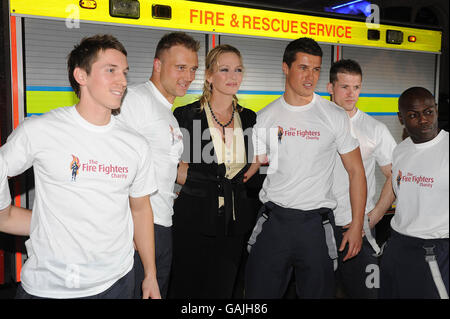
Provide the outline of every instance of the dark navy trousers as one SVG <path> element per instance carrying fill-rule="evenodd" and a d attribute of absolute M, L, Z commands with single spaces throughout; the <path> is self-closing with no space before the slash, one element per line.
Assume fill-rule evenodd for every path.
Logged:
<path fill-rule="evenodd" d="M 370 244 L 364 236 L 360 252 L 354 257 L 345 261 L 342 260 L 346 255 L 348 251 L 348 244 L 342 252 L 338 252 L 338 268 L 336 272 L 336 284 L 345 292 L 345 297 L 353 299 L 375 299 L 378 297 L 379 283 L 379 266 L 378 257 L 374 256 L 375 252 Z M 342 242 L 343 236 L 347 230 L 337 225 L 335 234 L 337 246 L 339 248 Z M 373 277 L 378 276 L 378 278 L 370 278 L 371 275 Z"/>
<path fill-rule="evenodd" d="M 164 300 L 167 297 L 170 275 L 172 260 L 172 228 L 154 224 L 155 244 L 155 258 L 157 273 L 157 280 L 161 296 Z M 135 277 L 135 284 L 134 299 L 142 299 L 142 282 L 144 278 L 144 268 L 138 252 L 135 251 L 134 259 Z"/>
<path fill-rule="evenodd" d="M 449 239 L 424 239 L 413 237 L 403 235 L 391 229 L 391 236 L 388 240 L 384 253 L 381 258 L 380 273 L 380 293 L 379 297 L 385 299 L 397 298 L 418 299 L 436 299 L 440 298 L 428 264 L 425 259 L 425 251 L 424 246 L 434 245 L 434 250 L 444 284 L 448 294 L 449 288 Z"/>
<path fill-rule="evenodd" d="M 328 253 L 324 229 L 322 225 L 322 217 L 318 210 L 304 211 L 283 208 L 274 204 L 267 220 L 262 226 L 262 230 L 252 248 L 248 258 L 246 269 L 245 298 L 252 299 L 278 299 L 283 297 L 293 272 L 295 272 L 296 290 L 298 298 L 334 298 L 335 288 L 333 263 Z M 330 222 L 334 227 L 334 218 L 332 210 L 326 209 Z"/>

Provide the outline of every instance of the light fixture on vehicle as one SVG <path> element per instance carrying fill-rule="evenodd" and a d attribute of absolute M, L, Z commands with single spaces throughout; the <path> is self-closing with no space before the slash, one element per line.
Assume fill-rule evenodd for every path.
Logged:
<path fill-rule="evenodd" d="M 154 4 L 153 6 L 152 4 L 152 17 L 158 19 L 167 19 L 167 20 L 171 19 L 172 15 L 172 11 L 170 6 Z"/>
<path fill-rule="evenodd" d="M 387 30 L 386 33 L 386 42 L 390 44 L 401 44 L 403 41 L 403 33 L 402 31 L 394 30 Z"/>
<path fill-rule="evenodd" d="M 97 5 L 96 1 L 94 0 L 81 0 L 79 1 L 79 5 L 81 8 L 90 9 L 96 9 Z"/>
<path fill-rule="evenodd" d="M 368 40 L 379 40 L 380 38 L 380 31 L 375 29 L 368 29 L 367 36 Z"/>
<path fill-rule="evenodd" d="M 416 42 L 417 40 L 416 36 L 412 35 L 408 36 L 408 41 L 411 42 Z"/>
<path fill-rule="evenodd" d="M 139 1 L 135 0 L 110 0 L 109 12 L 111 16 L 116 17 L 129 18 L 138 19 L 140 16 L 140 5 Z"/>

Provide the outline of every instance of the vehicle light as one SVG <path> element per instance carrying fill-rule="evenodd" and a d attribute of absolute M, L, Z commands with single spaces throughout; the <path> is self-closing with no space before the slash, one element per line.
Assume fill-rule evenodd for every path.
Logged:
<path fill-rule="evenodd" d="M 172 11 L 170 6 L 154 4 L 153 6 L 152 4 L 152 17 L 158 19 L 167 19 L 167 20 L 171 19 L 172 15 Z"/>
<path fill-rule="evenodd" d="M 114 17 L 130 18 L 137 19 L 140 17 L 140 5 L 139 1 L 135 0 L 110 0 L 109 5 L 110 3 L 109 9 L 110 15 Z"/>
<path fill-rule="evenodd" d="M 403 33 L 402 31 L 394 30 L 387 30 L 386 33 L 386 42 L 390 44 L 401 44 L 403 41 Z"/>
<path fill-rule="evenodd" d="M 380 38 L 380 31 L 375 29 L 368 29 L 367 36 L 368 40 L 379 40 Z"/>
<path fill-rule="evenodd" d="M 81 0 L 79 1 L 79 5 L 81 8 L 90 9 L 96 9 L 97 5 L 96 1 L 94 0 Z"/>
<path fill-rule="evenodd" d="M 415 37 L 417 36 L 412 35 L 408 36 L 408 41 L 411 42 L 416 42 L 417 38 Z"/>

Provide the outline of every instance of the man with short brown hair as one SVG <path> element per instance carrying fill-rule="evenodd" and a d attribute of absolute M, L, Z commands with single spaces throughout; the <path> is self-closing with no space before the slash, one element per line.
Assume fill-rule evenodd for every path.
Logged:
<path fill-rule="evenodd" d="M 200 44 L 190 36 L 182 32 L 173 32 L 162 37 L 157 46 L 153 66 L 152 74 L 149 80 L 143 83 L 129 87 L 122 105 L 120 117 L 130 126 L 136 130 L 146 138 L 152 151 L 152 159 L 155 169 L 158 187 L 158 193 L 150 197 L 154 214 L 157 276 L 162 297 L 166 298 L 172 258 L 172 222 L 174 194 L 174 185 L 176 178 L 177 168 L 183 149 L 182 133 L 179 128 L 178 123 L 172 113 L 172 108 L 175 98 L 184 96 L 195 77 L 198 66 L 197 52 Z M 135 257 L 136 281 L 136 298 L 140 298 L 141 291 L 139 288 L 141 280 L 144 274 L 141 262 L 136 252 Z"/>
<path fill-rule="evenodd" d="M 385 125 L 358 109 L 356 105 L 358 101 L 362 85 L 362 70 L 358 63 L 353 60 L 346 59 L 333 62 L 330 71 L 330 81 L 327 88 L 331 96 L 331 100 L 346 111 L 350 119 L 351 125 L 351 133 L 359 142 L 367 183 L 367 199 L 364 220 L 364 236 L 361 251 L 357 256 L 344 262 L 345 251 L 339 253 L 339 264 L 336 273 L 337 284 L 347 298 L 375 299 L 378 295 L 378 285 L 367 285 L 367 278 L 370 273 L 369 268 L 378 265 L 378 255 L 380 250 L 375 239 L 374 227 L 390 207 L 394 199 L 392 192 L 391 175 L 392 152 L 396 145 L 395 141 Z M 333 192 L 337 201 L 337 206 L 334 211 L 336 226 L 336 236 L 337 244 L 340 245 L 343 236 L 352 222 L 351 205 L 349 191 L 348 174 L 340 161 L 336 161 L 334 171 Z M 386 179 L 379 199 L 375 201 L 376 184 L 375 175 L 375 166 L 377 162 Z"/>
<path fill-rule="evenodd" d="M 109 35 L 96 35 L 84 39 L 73 49 L 68 58 L 69 79 L 80 99 L 77 105 L 55 109 L 38 117 L 28 118 L 15 129 L 0 150 L 7 164 L 8 176 L 16 176 L 33 165 L 35 178 L 36 193 L 31 220 L 30 238 L 26 243 L 28 258 L 22 269 L 21 282 L 16 297 L 20 299 L 51 298 L 88 298 L 97 299 L 132 298 L 134 286 L 133 256 L 134 252 L 133 239 L 138 249 L 145 266 L 146 276 L 142 285 L 144 298 L 160 298 L 156 275 L 154 256 L 153 217 L 149 196 L 157 190 L 150 159 L 150 151 L 145 139 L 113 116 L 112 112 L 119 108 L 127 85 L 128 64 L 125 50 L 117 39 Z"/>
<path fill-rule="evenodd" d="M 322 58 L 322 51 L 317 42 L 309 38 L 300 38 L 289 43 L 285 50 L 282 67 L 285 77 L 285 94 L 258 112 L 257 122 L 253 129 L 257 163 L 263 162 L 262 158 L 269 157 L 269 168 L 260 195 L 260 200 L 265 204 L 249 242 L 251 249 L 247 264 L 245 293 L 247 298 L 282 298 L 292 273 L 295 272 L 297 295 L 301 298 L 334 298 L 334 274 L 333 267 L 337 265 L 337 249 L 333 233 L 334 221 L 333 210 L 337 203 L 331 194 L 332 174 L 338 151 L 349 176 L 353 221 L 343 238 L 340 251 L 348 244 L 348 251 L 344 258 L 346 260 L 358 254 L 361 246 L 361 239 L 366 193 L 366 182 L 358 142 L 350 135 L 350 125 L 347 114 L 337 106 L 314 93 L 320 74 Z"/>

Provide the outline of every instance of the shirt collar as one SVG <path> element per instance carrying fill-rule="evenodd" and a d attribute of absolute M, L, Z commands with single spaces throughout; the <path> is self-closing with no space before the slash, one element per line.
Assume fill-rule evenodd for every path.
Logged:
<path fill-rule="evenodd" d="M 154 84 L 153 82 L 149 80 L 148 83 L 150 87 L 153 92 L 155 97 L 164 105 L 170 109 L 171 109 L 173 105 L 167 100 Z"/>

